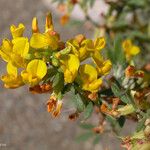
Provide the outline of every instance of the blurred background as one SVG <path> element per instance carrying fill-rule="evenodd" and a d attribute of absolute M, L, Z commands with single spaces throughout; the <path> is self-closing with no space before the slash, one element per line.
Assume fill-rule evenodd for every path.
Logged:
<path fill-rule="evenodd" d="M 64 106 L 63 114 L 57 119 L 52 119 L 50 115 L 46 110 L 46 102 L 49 97 L 49 94 L 39 95 L 34 95 L 28 92 L 28 87 L 23 87 L 14 90 L 4 89 L 1 81 L 0 83 L 0 149 L 17 150 L 78 150 L 120 150 L 119 144 L 112 135 L 107 134 L 102 137 L 99 144 L 93 145 L 90 141 L 81 143 L 77 143 L 75 140 L 76 136 L 80 134 L 82 131 L 78 126 L 79 121 L 75 121 L 73 122 L 68 120 L 68 112 L 64 109 L 68 110 L 67 106 Z M 0 42 L 4 38 L 10 38 L 9 26 L 12 24 L 16 25 L 21 22 L 26 25 L 26 30 L 25 35 L 30 37 L 31 29 L 31 25 L 32 19 L 35 15 L 38 19 L 39 23 L 41 29 L 44 28 L 45 14 L 49 11 L 51 11 L 53 16 L 55 28 L 60 34 L 62 40 L 65 40 L 74 36 L 77 34 L 85 34 L 88 38 L 92 38 L 92 31 L 88 30 L 84 26 L 76 27 L 78 26 L 70 27 L 66 26 L 62 27 L 59 23 L 59 13 L 57 12 L 56 5 L 51 3 L 51 0 L 0 0 Z M 76 13 L 75 11 L 74 16 L 82 19 L 83 17 L 82 12 L 77 8 Z M 5 73 L 5 65 L 1 60 L 0 65 L 0 74 Z M 129 133 L 132 128 L 132 126 L 129 127 L 129 123 L 126 127 L 126 133 Z M 100 3 L 95 9 L 101 5 L 101 9 L 106 9 Z M 95 15 L 97 13 L 93 12 L 94 13 L 90 15 Z M 97 20 L 96 16 L 93 17 Z"/>

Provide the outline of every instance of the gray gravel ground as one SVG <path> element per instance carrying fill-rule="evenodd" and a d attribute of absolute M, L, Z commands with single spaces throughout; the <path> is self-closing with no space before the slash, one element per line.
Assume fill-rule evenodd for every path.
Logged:
<path fill-rule="evenodd" d="M 74 141 L 75 137 L 79 134 L 80 130 L 76 122 L 71 122 L 67 120 L 67 115 L 65 114 L 58 119 L 52 119 L 45 109 L 45 104 L 49 96 L 50 95 L 33 95 L 29 93 L 27 87 L 23 87 L 15 90 L 4 89 L 0 81 L 0 149 L 13 150 L 104 150 L 104 147 L 108 147 L 111 150 L 122 150 L 117 145 L 115 140 L 110 136 L 104 136 L 102 139 L 102 144 L 94 146 L 89 142 L 79 144 Z M 38 17 L 41 27 L 43 27 L 45 13 L 50 9 L 45 5 L 44 0 L 0 0 L 0 40 L 5 37 L 10 38 L 9 27 L 12 24 L 16 24 L 20 22 L 24 23 L 27 29 L 30 29 L 31 21 L 34 16 Z M 91 33 L 86 31 L 81 25 L 80 30 L 77 28 L 73 28 L 61 27 L 58 23 L 57 17 L 53 11 L 55 19 L 55 24 L 57 29 L 63 37 L 61 38 L 66 39 L 73 36 L 78 33 L 84 33 L 89 37 Z M 1 60 L 0 65 L 0 73 L 5 72 L 4 64 Z M 26 31 L 26 35 L 29 36 L 29 31 Z"/>

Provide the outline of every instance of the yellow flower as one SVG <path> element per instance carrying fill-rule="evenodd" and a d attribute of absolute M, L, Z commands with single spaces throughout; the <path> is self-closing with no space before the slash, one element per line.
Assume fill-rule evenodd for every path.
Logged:
<path fill-rule="evenodd" d="M 100 53 L 98 52 L 100 51 L 96 51 L 96 53 L 95 51 L 92 57 L 96 65 L 96 67 L 98 71 L 99 75 L 107 75 L 110 71 L 112 67 L 112 64 L 110 60 L 104 60 Z"/>
<path fill-rule="evenodd" d="M 82 35 L 79 35 L 75 37 L 75 39 L 70 40 L 67 42 L 67 46 L 71 46 L 72 50 L 72 53 L 76 55 L 81 61 L 87 58 L 90 54 L 91 53 L 96 52 L 94 51 L 98 51 L 104 48 L 105 47 L 105 43 L 106 43 L 104 38 L 97 38 L 93 43 L 93 41 L 89 39 L 84 39 L 86 38 Z"/>
<path fill-rule="evenodd" d="M 14 53 L 19 55 L 24 58 L 28 53 L 29 49 L 29 47 L 28 38 L 22 37 L 15 39 L 12 40 L 13 46 L 13 51 Z"/>
<path fill-rule="evenodd" d="M 70 55 L 64 56 L 60 59 L 61 65 L 61 67 L 64 73 L 64 79 L 66 83 L 72 83 L 75 79 L 77 75 L 78 70 L 80 63 L 78 57 L 72 54 L 68 54 Z"/>
<path fill-rule="evenodd" d="M 12 53 L 12 49 L 13 45 L 12 42 L 7 39 L 4 39 L 2 42 L 2 46 L 0 48 L 0 55 L 4 61 L 8 62 L 12 59 L 11 58 L 10 54 Z"/>
<path fill-rule="evenodd" d="M 13 65 L 15 65 L 17 67 L 23 67 L 23 69 L 26 65 L 25 58 L 28 53 L 29 49 L 29 46 L 28 39 L 23 37 L 20 37 L 13 39 L 11 43 L 9 40 L 5 39 L 4 38 L 2 45 L 0 49 L 0 54 L 2 58 L 3 59 L 7 62 L 10 62 L 11 61 Z"/>
<path fill-rule="evenodd" d="M 138 46 L 134 45 L 130 39 L 126 39 L 128 40 L 123 41 L 122 46 L 126 55 L 126 57 L 128 60 L 132 58 L 131 57 L 136 55 L 140 52 L 140 48 Z"/>
<path fill-rule="evenodd" d="M 16 38 L 12 40 L 13 46 L 13 48 L 11 56 L 11 60 L 13 64 L 17 67 L 24 67 L 22 68 L 26 67 L 26 65 L 25 58 L 29 51 L 29 44 L 28 39 L 24 37 L 19 37 L 21 38 Z"/>
<path fill-rule="evenodd" d="M 76 39 L 71 39 L 73 40 L 69 40 L 67 43 L 67 46 L 71 46 L 72 53 L 78 57 L 81 61 L 85 59 L 86 57 L 87 59 L 88 54 L 86 50 L 85 44 L 84 46 L 81 42 L 80 45 Z"/>
<path fill-rule="evenodd" d="M 18 72 L 16 67 L 11 64 L 13 63 L 9 62 L 7 65 L 7 72 L 8 74 L 2 76 L 1 79 L 5 84 L 3 85 L 7 88 L 16 88 L 22 86 L 24 84 L 20 75 L 18 75 Z"/>
<path fill-rule="evenodd" d="M 53 50 L 57 50 L 58 46 L 59 39 L 57 35 L 56 36 L 54 32 L 54 36 L 53 34 L 45 33 L 44 34 L 40 33 L 33 33 L 33 34 L 30 40 L 30 45 L 32 48 L 39 49 L 44 49 L 49 47 Z"/>
<path fill-rule="evenodd" d="M 80 66 L 79 71 L 81 79 L 83 83 L 82 84 L 82 88 L 85 90 L 92 92 L 97 92 L 102 84 L 102 79 L 100 78 L 98 78 L 98 74 L 96 69 L 92 66 L 88 64 L 83 64 L 85 65 Z"/>
<path fill-rule="evenodd" d="M 104 38 L 99 38 L 101 37 L 97 38 L 94 42 L 91 40 L 90 39 L 84 40 L 83 44 L 87 45 L 86 46 L 87 51 L 89 51 L 93 52 L 98 51 L 104 48 L 106 44 L 106 42 Z"/>
<path fill-rule="evenodd" d="M 79 42 L 75 39 L 71 39 L 73 40 L 69 40 L 67 43 L 67 46 L 71 46 L 72 53 L 78 57 L 81 61 L 85 59 L 86 57 L 87 59 L 88 54 L 86 50 L 85 44 L 84 46 L 81 41 L 81 43 L 77 43 Z"/>
<path fill-rule="evenodd" d="M 25 29 L 25 27 L 21 22 L 18 26 L 17 28 L 15 25 L 11 25 L 10 30 L 12 34 L 13 39 L 14 38 L 21 37 L 22 36 Z"/>
<path fill-rule="evenodd" d="M 100 50 L 104 48 L 106 44 L 106 42 L 105 38 L 101 37 L 98 38 L 94 41 L 94 45 L 96 49 L 96 50 Z"/>
<path fill-rule="evenodd" d="M 31 86 L 37 85 L 42 79 L 46 74 L 47 72 L 47 67 L 44 61 L 36 59 L 35 59 L 31 61 L 30 61 L 27 66 L 26 70 L 23 70 L 21 73 L 21 75 L 23 79 L 24 83 L 26 83 L 30 85 Z"/>
<path fill-rule="evenodd" d="M 54 31 L 54 29 L 52 21 L 52 17 L 50 13 L 48 13 L 48 15 L 46 17 L 45 29 L 45 33 L 40 33 L 39 30 L 38 25 L 37 18 L 33 18 L 32 25 L 32 30 L 33 34 L 30 40 L 30 45 L 32 48 L 39 49 L 44 49 L 49 47 L 53 50 L 57 50 L 59 45 L 59 34 Z"/>
<path fill-rule="evenodd" d="M 107 75 L 110 71 L 112 67 L 112 64 L 110 60 L 105 60 L 102 64 L 101 66 L 97 67 L 98 71 L 100 75 Z"/>

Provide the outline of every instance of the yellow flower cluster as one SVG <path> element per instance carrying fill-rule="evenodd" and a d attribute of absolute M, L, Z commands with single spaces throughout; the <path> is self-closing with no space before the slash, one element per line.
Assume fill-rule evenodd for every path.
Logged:
<path fill-rule="evenodd" d="M 122 44 L 123 49 L 126 55 L 127 60 L 130 60 L 131 58 L 139 53 L 140 53 L 140 48 L 138 46 L 134 45 L 130 39 L 126 39 L 128 40 L 124 40 Z"/>
<path fill-rule="evenodd" d="M 104 60 L 100 52 L 105 46 L 105 39 L 103 38 L 98 38 L 94 41 L 87 39 L 82 35 L 79 35 L 72 39 L 66 42 L 66 47 L 70 48 L 70 54 L 64 57 L 64 56 L 60 57 L 61 67 L 64 73 L 64 78 L 66 83 L 72 83 L 76 78 L 77 77 L 79 78 L 81 82 L 80 83 L 82 87 L 82 89 L 88 91 L 93 92 L 97 92 L 102 84 L 102 79 L 101 77 L 108 74 L 111 69 L 112 64 L 111 64 L 110 60 Z M 91 57 L 91 61 L 90 59 Z"/>
<path fill-rule="evenodd" d="M 82 35 L 78 35 L 73 39 L 69 40 L 65 43 L 60 41 L 59 34 L 55 32 L 52 20 L 51 14 L 47 14 L 46 19 L 45 30 L 43 34 L 39 31 L 37 19 L 33 17 L 32 26 L 32 35 L 30 39 L 23 37 L 23 33 L 26 27 L 22 24 L 17 25 L 19 26 L 11 25 L 10 29 L 12 36 L 12 40 L 4 39 L 0 48 L 0 55 L 3 60 L 7 62 L 7 74 L 3 75 L 0 79 L 3 81 L 6 88 L 16 88 L 25 84 L 32 86 L 38 85 L 42 81 L 45 76 L 48 78 L 47 74 L 49 67 L 55 67 L 58 71 L 63 72 L 64 76 L 64 84 L 70 83 L 77 82 L 83 90 L 93 92 L 97 92 L 100 88 L 102 84 L 102 77 L 108 74 L 111 69 L 112 64 L 111 64 L 110 60 L 106 60 L 102 57 L 101 50 L 105 47 L 106 43 L 105 39 L 101 37 L 94 40 L 88 39 Z"/>

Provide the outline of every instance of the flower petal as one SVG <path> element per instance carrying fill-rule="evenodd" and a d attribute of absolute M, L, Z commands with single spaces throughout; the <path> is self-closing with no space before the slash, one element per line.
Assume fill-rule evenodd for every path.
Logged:
<path fill-rule="evenodd" d="M 10 30 L 12 34 L 13 38 L 21 37 L 22 36 L 25 29 L 25 27 L 22 23 L 17 26 L 19 27 L 17 27 L 14 25 L 13 24 L 10 28 Z"/>
<path fill-rule="evenodd" d="M 85 65 L 80 66 L 79 71 L 81 78 L 83 81 L 84 82 L 89 82 L 89 83 L 97 79 L 97 73 L 96 69 L 92 66 L 88 64 L 83 64 Z"/>
<path fill-rule="evenodd" d="M 104 48 L 106 44 L 106 42 L 105 38 L 101 37 L 97 38 L 94 42 L 94 45 L 96 50 L 100 50 Z"/>
<path fill-rule="evenodd" d="M 2 46 L 0 48 L 0 56 L 1 56 L 3 60 L 7 62 L 11 60 L 10 56 L 11 58 L 10 54 L 11 56 L 12 50 L 12 44 L 8 39 L 4 39 L 2 42 Z"/>
<path fill-rule="evenodd" d="M 7 88 L 17 88 L 25 84 L 23 82 L 22 79 L 23 78 L 19 75 L 20 76 L 16 76 L 18 77 L 16 78 L 10 75 L 5 75 L 1 77 L 1 79 L 4 83 L 4 87 Z"/>
<path fill-rule="evenodd" d="M 129 39 L 125 40 L 124 40 L 122 44 L 123 49 L 126 51 L 128 51 L 132 46 L 132 41 Z"/>
<path fill-rule="evenodd" d="M 135 55 L 136 55 L 140 52 L 140 48 L 137 46 L 132 46 L 132 48 L 130 50 L 130 54 L 134 56 Z"/>
<path fill-rule="evenodd" d="M 87 39 L 82 42 L 82 46 L 85 46 L 88 52 L 89 51 L 95 51 L 94 44 L 92 40 L 88 39 Z"/>
<path fill-rule="evenodd" d="M 95 51 L 92 56 L 93 59 L 95 64 L 99 67 L 102 66 L 103 61 L 104 61 L 102 56 L 101 55 L 99 51 Z"/>
<path fill-rule="evenodd" d="M 100 67 L 97 67 L 98 71 L 100 75 L 107 75 L 110 71 L 112 67 L 112 64 L 110 60 L 105 60 Z"/>
<path fill-rule="evenodd" d="M 97 92 L 99 88 L 102 84 L 102 79 L 100 78 L 94 81 L 90 84 L 89 83 L 89 87 L 88 90 L 92 92 Z"/>
<path fill-rule="evenodd" d="M 30 40 L 30 46 L 33 48 L 38 49 L 47 48 L 49 46 L 52 50 L 56 50 L 58 47 L 59 37 L 57 33 L 53 31 L 54 32 L 49 32 L 44 34 L 38 33 L 33 33 L 33 34 Z"/>
<path fill-rule="evenodd" d="M 47 71 L 47 67 L 45 62 L 41 60 L 35 59 L 31 61 L 30 61 L 28 65 L 27 64 L 27 68 L 26 71 L 33 76 L 35 76 L 39 78 L 40 79 L 41 79 L 46 75 Z"/>
<path fill-rule="evenodd" d="M 72 54 L 70 54 L 64 57 L 60 60 L 62 65 L 61 66 L 61 67 L 64 72 L 64 78 L 66 83 L 72 83 L 74 80 L 76 78 L 79 66 L 80 63 L 78 57 Z"/>
<path fill-rule="evenodd" d="M 17 67 L 13 66 L 11 62 L 10 61 L 7 65 L 7 70 L 8 74 L 13 76 L 17 78 L 18 70 L 17 72 Z"/>
<path fill-rule="evenodd" d="M 38 33 L 33 33 L 33 34 L 30 40 L 30 46 L 33 48 L 39 49 L 42 48 L 49 46 L 49 43 L 47 38 L 44 34 Z"/>
<path fill-rule="evenodd" d="M 13 48 L 13 52 L 20 55 L 21 57 L 25 57 L 28 53 L 29 49 L 29 46 L 28 39 L 23 37 L 19 37 L 21 38 L 16 38 L 12 40 L 13 45 L 14 43 Z"/>

